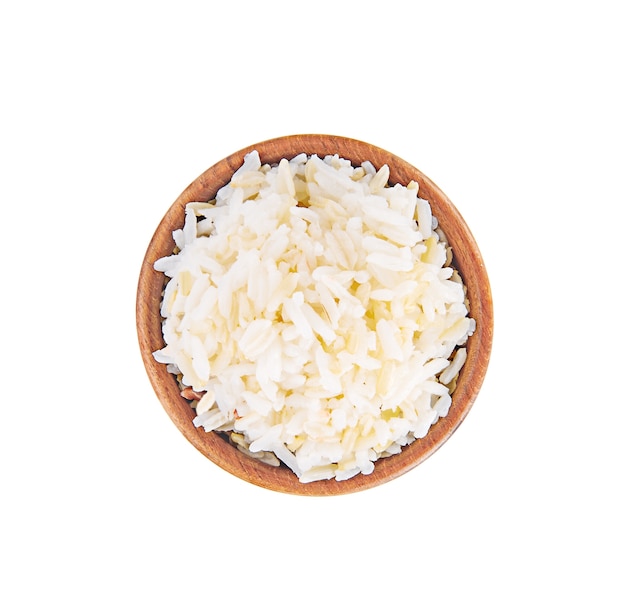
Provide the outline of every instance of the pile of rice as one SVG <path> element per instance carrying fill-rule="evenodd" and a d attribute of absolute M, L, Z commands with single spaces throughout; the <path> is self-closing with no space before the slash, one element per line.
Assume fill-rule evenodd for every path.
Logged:
<path fill-rule="evenodd" d="M 451 252 L 427 201 L 418 197 L 418 184 L 388 186 L 389 169 L 385 165 L 377 171 L 369 161 L 356 168 L 337 155 L 323 158 L 302 154 L 274 165 L 263 164 L 254 150 L 212 201 L 187 204 L 184 227 L 174 232 L 176 252 L 155 262 L 155 269 L 169 277 L 162 299 L 164 347 L 153 354 L 157 361 L 167 365 L 196 410 L 195 426 L 225 433 L 243 452 L 274 465 L 286 464 L 303 483 L 327 478 L 345 480 L 359 473 L 370 474 L 377 459 L 400 452 L 402 447 L 425 435 L 434 422 L 448 413 L 456 380 L 466 357 L 465 343 L 474 330 L 460 277 L 450 265 Z"/>

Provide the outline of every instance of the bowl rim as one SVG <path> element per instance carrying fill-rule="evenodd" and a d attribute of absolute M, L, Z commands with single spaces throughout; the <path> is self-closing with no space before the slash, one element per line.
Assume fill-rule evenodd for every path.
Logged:
<path fill-rule="evenodd" d="M 136 312 L 137 334 L 142 360 L 152 386 L 162 406 L 177 428 L 196 449 L 220 468 L 255 486 L 290 494 L 312 496 L 341 495 L 372 488 L 401 476 L 426 460 L 448 440 L 470 411 L 482 386 L 490 359 L 493 340 L 493 304 L 489 279 L 481 253 L 470 229 L 455 206 L 435 183 L 418 169 L 393 153 L 363 141 L 342 136 L 318 134 L 299 134 L 277 137 L 247 146 L 212 165 L 187 186 L 166 212 L 153 234 L 142 261 L 136 295 Z M 415 440 L 398 454 L 377 460 L 373 472 L 368 475 L 359 474 L 345 481 L 328 480 L 300 483 L 295 474 L 285 466 L 270 466 L 243 454 L 218 433 L 196 428 L 191 421 L 195 413 L 187 401 L 181 397 L 175 378 L 151 356 L 155 350 L 163 347 L 160 310 L 161 294 L 166 278 L 153 267 L 155 260 L 171 253 L 174 247 L 172 231 L 183 226 L 185 204 L 192 201 L 210 200 L 242 164 L 244 155 L 257 149 L 263 163 L 276 163 L 283 158 L 290 159 L 301 153 L 322 156 L 336 154 L 356 165 L 369 160 L 377 169 L 386 162 L 390 171 L 389 184 L 407 184 L 411 180 L 418 182 L 420 197 L 427 199 L 444 232 L 453 251 L 453 264 L 461 276 L 466 287 L 471 316 L 476 322 L 476 330 L 467 343 L 467 358 L 459 376 L 448 415 L 435 423 L 424 438 Z"/>

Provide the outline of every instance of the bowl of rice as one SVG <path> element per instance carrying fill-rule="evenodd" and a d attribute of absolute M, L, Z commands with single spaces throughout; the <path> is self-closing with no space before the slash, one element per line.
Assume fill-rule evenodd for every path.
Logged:
<path fill-rule="evenodd" d="M 137 328 L 141 356 L 155 393 L 174 424 L 197 450 L 227 472 L 266 489 L 301 495 L 339 495 L 369 488 L 396 478 L 420 464 L 447 441 L 471 409 L 485 377 L 492 345 L 493 313 L 489 281 L 479 248 L 458 210 L 432 180 L 404 160 L 372 144 L 344 137 L 312 134 L 281 137 L 252 145 L 214 164 L 188 186 L 166 212 L 148 247 L 140 270 L 136 306 Z"/>

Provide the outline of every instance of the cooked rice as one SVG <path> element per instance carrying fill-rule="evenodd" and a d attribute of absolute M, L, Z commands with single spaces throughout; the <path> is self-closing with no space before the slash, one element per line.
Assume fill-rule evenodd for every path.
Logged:
<path fill-rule="evenodd" d="M 427 201 L 418 197 L 418 183 L 390 186 L 388 166 L 376 170 L 369 161 L 356 168 L 337 155 L 322 158 L 302 154 L 273 166 L 263 164 L 254 150 L 212 201 L 187 204 L 184 227 L 174 232 L 176 253 L 157 261 L 154 268 L 169 277 L 162 299 L 164 347 L 153 355 L 178 377 L 182 388 L 191 388 L 203 397 L 192 402 L 196 410 L 195 426 L 229 434 L 235 447 L 270 464 L 284 463 L 304 482 L 330 478 L 341 480 L 372 472 L 377 459 L 400 452 L 402 447 L 425 435 L 438 418 L 448 415 L 452 391 L 467 354 L 463 346 L 476 327 L 469 315 L 464 288 L 457 273 L 449 266 L 450 252 Z"/>

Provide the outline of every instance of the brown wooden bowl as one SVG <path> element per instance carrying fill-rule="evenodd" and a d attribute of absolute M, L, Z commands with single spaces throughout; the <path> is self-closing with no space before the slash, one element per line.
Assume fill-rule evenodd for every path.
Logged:
<path fill-rule="evenodd" d="M 158 226 L 148 247 L 141 269 L 138 286 L 136 308 L 138 338 L 143 361 L 154 390 L 170 418 L 192 445 L 218 466 L 244 480 L 264 488 L 294 494 L 319 496 L 345 494 L 376 486 L 400 476 L 416 466 L 432 454 L 449 438 L 465 417 L 473 404 L 485 377 L 492 346 L 493 312 L 489 281 L 479 249 L 467 225 L 453 204 L 429 178 L 405 161 L 386 151 L 367 143 L 342 137 L 325 135 L 295 135 L 273 139 L 252 145 L 229 156 L 208 169 L 187 187 L 169 209 Z M 185 205 L 190 201 L 210 201 L 240 166 L 245 154 L 255 149 L 259 152 L 262 162 L 271 164 L 302 154 L 323 156 L 336 153 L 356 165 L 368 160 L 377 168 L 386 163 L 390 167 L 390 184 L 398 183 L 406 185 L 412 180 L 418 181 L 420 197 L 427 199 L 453 250 L 453 264 L 466 284 L 471 316 L 476 320 L 476 330 L 467 343 L 467 359 L 461 371 L 448 415 L 435 423 L 426 436 L 405 447 L 399 454 L 377 460 L 373 473 L 367 475 L 360 474 L 345 481 L 328 480 L 301 484 L 295 474 L 285 466 L 276 467 L 264 464 L 243 454 L 216 432 L 208 433 L 192 424 L 195 413 L 187 401 L 180 396 L 178 384 L 165 366 L 156 362 L 151 353 L 164 346 L 161 329 L 160 305 L 165 276 L 153 269 L 154 261 L 173 252 L 174 244 L 171 231 L 183 227 Z"/>

